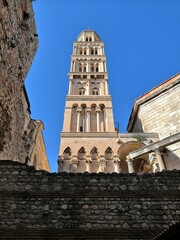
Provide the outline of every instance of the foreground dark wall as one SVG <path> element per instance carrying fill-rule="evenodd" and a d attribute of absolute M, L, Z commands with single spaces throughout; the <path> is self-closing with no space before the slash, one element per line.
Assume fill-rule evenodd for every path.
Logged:
<path fill-rule="evenodd" d="M 147 174 L 140 176 L 136 174 L 103 174 L 105 173 L 94 174 L 50 173 L 43 171 L 36 171 L 33 167 L 29 167 L 23 164 L 7 161 L 0 161 L 0 231 L 1 239 L 106 239 L 152 239 L 171 225 L 172 223 L 179 222 L 180 218 L 180 171 L 170 171 L 153 174 Z"/>

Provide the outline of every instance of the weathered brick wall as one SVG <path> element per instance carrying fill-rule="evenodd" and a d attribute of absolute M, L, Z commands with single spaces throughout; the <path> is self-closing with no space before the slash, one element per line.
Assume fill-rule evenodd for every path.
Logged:
<path fill-rule="evenodd" d="M 0 231 L 1 239 L 97 239 L 123 239 L 130 240 L 151 239 L 165 229 L 172 223 L 179 222 L 180 218 L 180 171 L 173 171 L 161 172 L 154 174 L 136 175 L 138 174 L 106 174 L 102 173 L 96 174 L 81 173 L 77 174 L 69 173 L 50 173 L 43 171 L 35 171 L 34 167 L 29 167 L 23 164 L 7 161 L 0 161 Z"/>
<path fill-rule="evenodd" d="M 32 8 L 32 0 L 0 0 L 0 159 L 9 159 L 24 162 L 31 144 L 25 128 L 26 115 L 29 114 L 25 108 L 24 110 L 24 101 L 23 88 L 24 80 L 29 70 L 36 51 L 37 50 L 38 42 L 36 28 L 34 20 L 34 14 Z"/>

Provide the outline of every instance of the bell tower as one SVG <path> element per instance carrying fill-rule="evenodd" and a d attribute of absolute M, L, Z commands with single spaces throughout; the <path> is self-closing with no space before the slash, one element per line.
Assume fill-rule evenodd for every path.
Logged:
<path fill-rule="evenodd" d="M 65 108 L 63 129 L 61 133 L 61 139 L 58 163 L 58 171 L 77 172 L 83 172 L 87 171 L 92 172 L 100 172 L 103 168 L 103 162 L 108 158 L 113 159 L 113 151 L 110 139 L 117 136 L 114 125 L 111 96 L 110 96 L 108 88 L 108 75 L 106 63 L 106 56 L 104 50 L 104 44 L 96 32 L 91 30 L 86 30 L 81 32 L 77 39 L 74 43 L 70 69 L 69 75 L 69 87 L 68 94 L 66 98 L 66 104 Z"/>

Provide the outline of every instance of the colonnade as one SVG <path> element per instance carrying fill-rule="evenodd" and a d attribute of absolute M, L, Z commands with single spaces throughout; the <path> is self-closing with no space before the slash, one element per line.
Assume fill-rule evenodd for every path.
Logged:
<path fill-rule="evenodd" d="M 78 171 L 97 172 L 118 172 L 116 173 L 124 172 L 122 168 L 121 161 L 118 155 L 116 155 L 112 154 L 112 158 L 110 159 L 106 156 L 106 152 L 105 151 L 104 155 L 100 155 L 95 158 L 94 158 L 90 155 L 86 155 L 84 151 L 84 158 L 81 161 L 80 159 L 77 155 L 72 155 L 72 157 L 68 159 L 68 164 L 75 167 Z M 155 167 L 151 168 L 151 172 L 156 172 L 161 171 L 166 169 L 165 166 L 164 162 L 162 158 L 161 153 L 159 149 L 155 149 L 154 152 L 150 153 L 150 164 L 152 167 L 155 163 Z M 127 169 L 129 173 L 133 173 L 135 172 L 133 164 L 135 159 L 130 159 L 127 155 L 126 161 L 127 165 Z M 63 164 L 66 159 L 64 155 L 60 157 L 61 164 Z M 158 164 L 158 168 L 156 168 L 157 163 Z M 78 164 L 81 162 L 80 167 Z M 144 173 L 143 170 L 142 173 Z"/>
<path fill-rule="evenodd" d="M 72 61 L 71 64 L 70 72 L 107 72 L 106 61 L 96 62 L 86 61 L 88 60 L 80 62 L 76 60 L 77 61 Z"/>
<path fill-rule="evenodd" d="M 83 47 L 79 46 L 74 46 L 73 53 L 75 55 L 104 55 L 104 47 L 102 46 L 88 46 L 86 45 L 85 47 L 81 46 Z"/>
<path fill-rule="evenodd" d="M 79 132 L 104 132 L 108 131 L 108 128 L 106 118 L 106 110 L 104 106 L 96 107 L 96 105 L 92 105 L 90 106 L 92 107 L 88 108 L 84 105 L 83 105 L 80 107 L 75 106 L 72 108 L 71 121 L 71 131 L 74 132 L 74 131 Z"/>
<path fill-rule="evenodd" d="M 149 155 L 151 156 L 149 160 L 150 160 L 149 166 L 150 165 L 151 165 L 153 170 L 153 172 L 165 170 L 166 169 L 165 164 L 163 160 L 162 155 L 159 148 L 155 148 L 153 154 Z M 128 156 L 127 155 L 126 160 L 127 164 L 129 173 L 131 173 L 135 172 L 134 169 L 133 163 L 135 159 L 131 158 Z M 157 165 L 158 163 L 158 167 L 157 169 Z"/>

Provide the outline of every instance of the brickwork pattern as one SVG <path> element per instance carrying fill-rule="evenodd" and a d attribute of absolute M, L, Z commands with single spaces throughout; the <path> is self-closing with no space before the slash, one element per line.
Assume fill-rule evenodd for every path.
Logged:
<path fill-rule="evenodd" d="M 97 174 L 79 173 L 75 174 L 71 173 L 50 173 L 43 171 L 36 171 L 33 167 L 29 167 L 24 164 L 17 163 L 9 161 L 1 161 L 0 164 L 0 233 L 3 239 L 13 239 L 22 235 L 23 239 L 58 239 L 58 237 L 64 239 L 123 239 L 130 240 L 151 239 L 164 230 L 172 223 L 179 222 L 180 218 L 180 171 L 165 171 L 154 174 L 136 175 L 138 174 L 116 174 L 118 173 L 107 174 L 101 173 Z"/>

